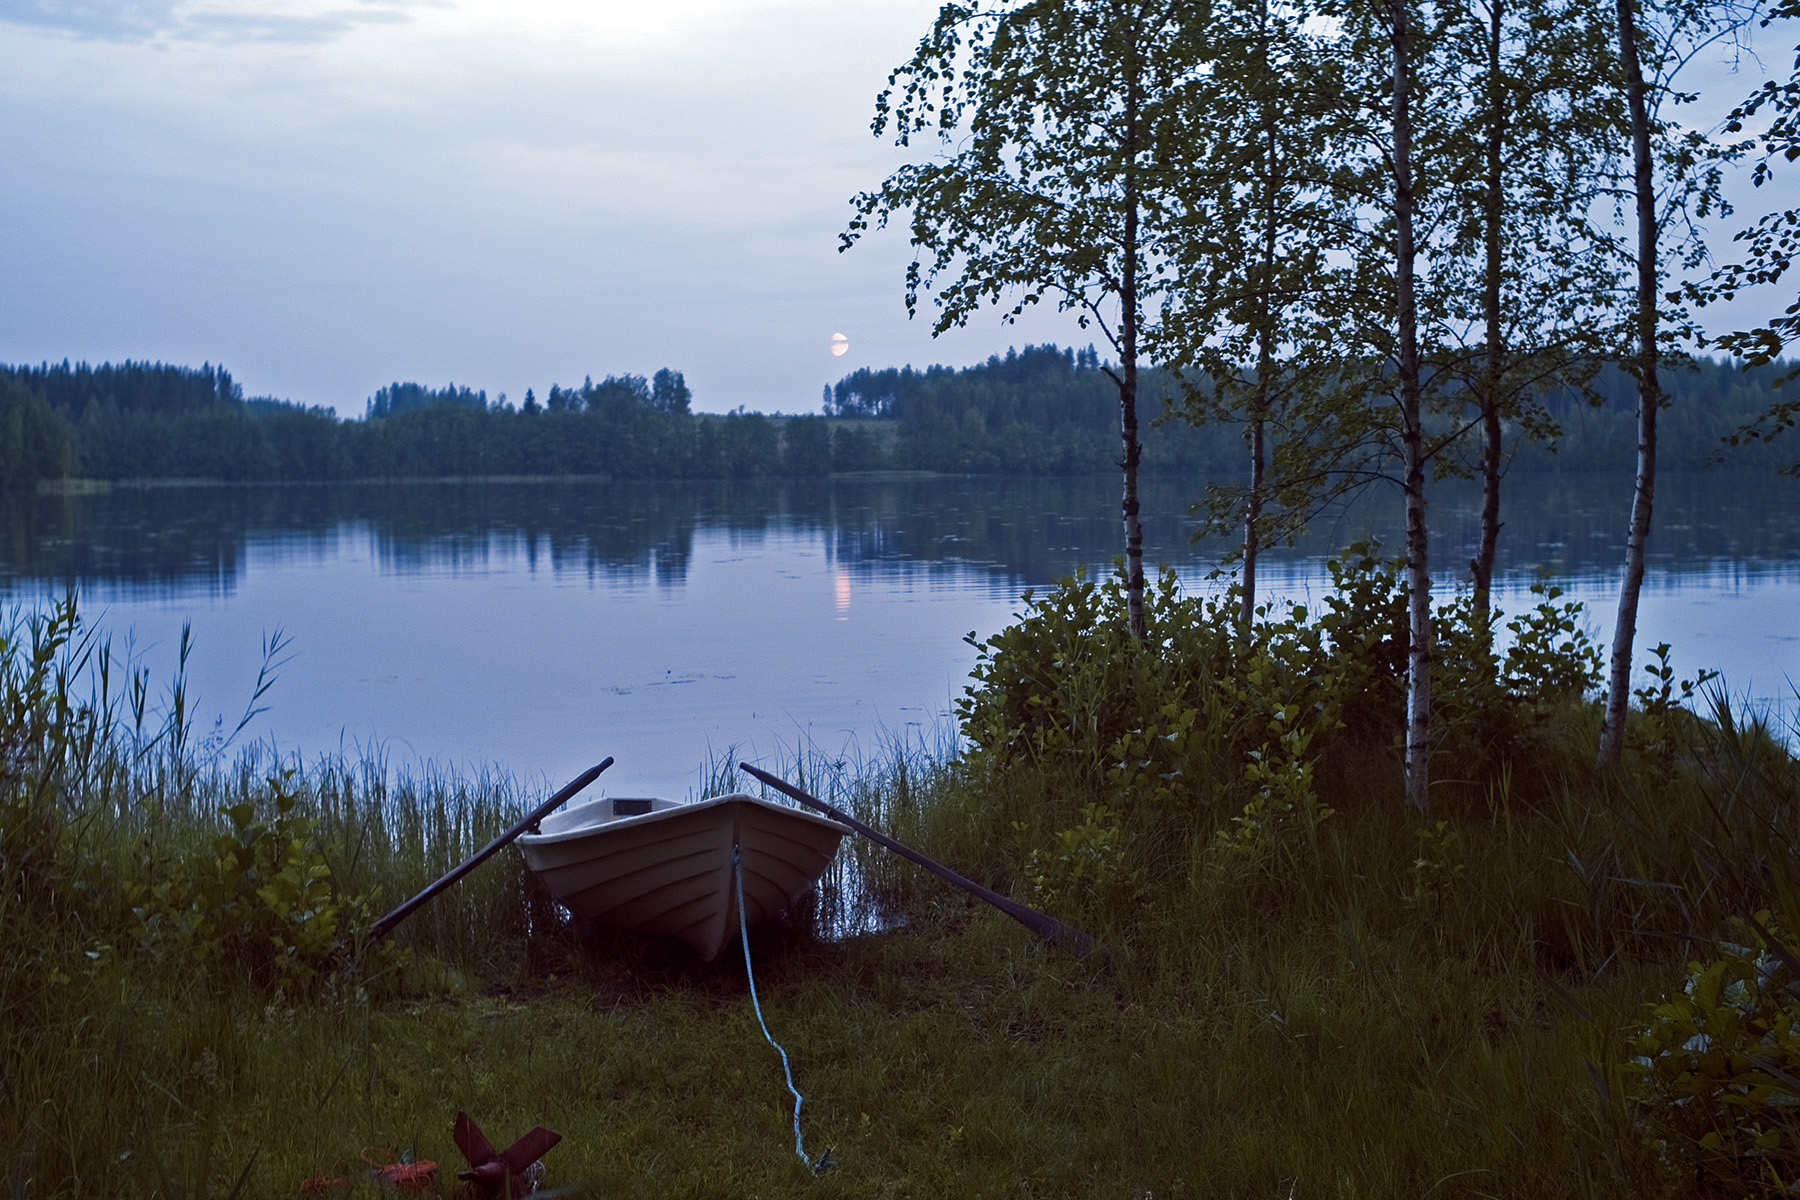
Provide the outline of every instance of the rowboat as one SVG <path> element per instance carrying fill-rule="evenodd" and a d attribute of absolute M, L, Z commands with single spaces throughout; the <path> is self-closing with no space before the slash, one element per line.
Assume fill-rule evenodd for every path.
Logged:
<path fill-rule="evenodd" d="M 523 833 L 516 839 L 528 866 L 573 915 L 616 929 L 679 939 L 691 945 L 702 961 L 712 962 L 740 932 L 734 857 L 741 863 L 745 927 L 753 927 L 793 904 L 826 870 L 849 827 L 819 815 L 741 793 L 692 802 L 652 798 L 606 798 L 577 805 L 541 819 L 537 831 Z"/>

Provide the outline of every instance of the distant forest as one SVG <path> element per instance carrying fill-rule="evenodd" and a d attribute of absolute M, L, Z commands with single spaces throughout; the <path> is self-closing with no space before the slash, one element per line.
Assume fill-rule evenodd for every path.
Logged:
<path fill-rule="evenodd" d="M 1030 346 L 967 368 L 858 370 L 824 390 L 824 415 L 705 414 L 692 411 L 692 393 L 678 371 L 612 376 L 506 403 L 465 387 L 393 382 L 368 399 L 360 420 L 267 398 L 247 398 L 224 367 L 134 363 L 0 367 L 0 489 L 63 478 L 294 481 L 498 475 L 595 475 L 616 478 L 805 478 L 875 470 L 920 470 L 962 474 L 1067 475 L 1115 470 L 1119 453 L 1117 391 L 1094 351 Z M 1752 371 L 1705 359 L 1667 373 L 1662 469 L 1697 469 L 1720 449 L 1721 438 L 1767 408 L 1783 363 Z M 1552 397 L 1552 410 L 1564 431 L 1554 450 L 1526 445 L 1514 461 L 1517 469 L 1631 470 L 1635 456 L 1635 387 L 1622 371 L 1609 367 L 1598 373 L 1590 394 Z M 1170 418 L 1145 429 L 1145 471 L 1228 479 L 1240 470 L 1242 431 L 1233 425 L 1195 428 Z M 1774 468 L 1791 460 L 1792 452 L 1779 444 L 1728 449 L 1727 464 Z M 1143 390 L 1150 415 L 1176 390 L 1165 373 L 1146 371 Z"/>

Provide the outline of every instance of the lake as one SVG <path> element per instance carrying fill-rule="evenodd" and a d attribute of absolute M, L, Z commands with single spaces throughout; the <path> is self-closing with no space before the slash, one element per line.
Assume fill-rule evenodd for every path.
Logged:
<path fill-rule="evenodd" d="M 497 768 L 558 783 L 609 753 L 619 761 L 602 781 L 608 794 L 689 795 L 701 786 L 705 764 L 733 755 L 779 764 L 801 746 L 835 758 L 870 758 L 901 742 L 936 749 L 952 734 L 948 713 L 976 656 L 964 636 L 993 634 L 1020 608 L 1020 596 L 1082 566 L 1101 571 L 1119 551 L 1116 479 L 1030 480 L 950 478 L 751 484 L 654 484 L 581 481 L 123 488 L 87 495 L 42 495 L 0 507 L 0 596 L 31 607 L 77 587 L 86 615 L 167 681 L 184 621 L 193 625 L 189 694 L 200 725 L 235 724 L 253 688 L 265 635 L 279 629 L 292 641 L 278 680 L 246 734 L 284 753 L 378 755 L 397 768 L 431 763 L 467 772 Z M 1662 478 L 1638 645 L 1671 642 L 1678 672 L 1719 669 L 1733 694 L 1793 715 L 1800 651 L 1800 485 L 1781 478 L 1718 472 Z M 1510 611 L 1526 606 L 1540 564 L 1589 607 L 1589 632 L 1609 644 L 1631 485 L 1625 477 L 1551 474 L 1510 479 L 1497 598 Z M 1325 587 L 1324 555 L 1359 535 L 1401 545 L 1398 495 L 1379 494 L 1317 525 L 1305 543 L 1265 559 L 1264 593 L 1315 599 Z M 1143 489 L 1148 562 L 1173 565 L 1188 587 L 1205 588 L 1219 550 L 1189 543 L 1195 486 L 1160 478 Z M 1468 484 L 1443 484 L 1432 493 L 1433 546 L 1441 597 L 1477 544 L 1479 493 Z"/>

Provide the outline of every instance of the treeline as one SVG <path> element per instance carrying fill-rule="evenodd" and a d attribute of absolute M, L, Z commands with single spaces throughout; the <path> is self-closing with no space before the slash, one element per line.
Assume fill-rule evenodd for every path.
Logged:
<path fill-rule="evenodd" d="M 0 464 L 11 487 L 73 475 L 97 479 L 170 478 L 298 481 L 509 474 L 695 478 L 828 474 L 833 468 L 831 432 L 802 430 L 783 437 L 779 420 L 756 414 L 705 415 L 691 412 L 691 392 L 680 373 L 664 369 L 651 378 L 622 374 L 568 388 L 553 385 L 542 403 L 529 391 L 523 406 L 488 401 L 486 393 L 451 383 L 442 389 L 395 381 L 368 399 L 362 420 L 342 420 L 331 410 L 245 396 L 224 368 L 138 363 L 74 366 L 65 364 L 0 368 Z M 854 458 L 871 459 L 855 452 L 871 438 L 843 438 Z"/>
<path fill-rule="evenodd" d="M 650 379 L 634 375 L 609 375 L 597 386 L 589 375 L 580 388 L 565 389 L 553 384 L 541 404 L 529 388 L 520 412 L 585 412 L 606 415 L 646 408 L 668 415 L 689 413 L 692 395 L 681 373 L 663 368 Z M 490 407 L 486 392 L 451 383 L 441 390 L 411 382 L 394 382 L 378 390 L 365 406 L 365 420 L 391 417 L 440 405 L 483 411 Z M 510 407 L 503 394 L 492 407 L 504 409 Z"/>
<path fill-rule="evenodd" d="M 1119 453 L 1117 388 L 1092 346 L 1080 351 L 1030 346 L 972 367 L 859 369 L 824 390 L 824 408 L 839 418 L 887 421 L 895 428 L 894 466 L 976 473 L 1033 474 L 1080 473 L 1115 470 Z M 1701 358 L 1665 367 L 1662 468 L 1694 471 L 1715 462 L 1774 470 L 1791 460 L 1776 445 L 1725 446 L 1724 439 L 1768 410 L 1788 363 L 1743 369 L 1725 360 Z M 1529 442 L 1511 428 L 1506 441 L 1517 449 L 1514 466 L 1531 470 L 1632 470 L 1636 453 L 1636 380 L 1617 366 L 1607 365 L 1585 387 L 1548 394 L 1542 400 L 1561 433 L 1546 443 Z M 1149 473 L 1191 472 L 1212 478 L 1236 475 L 1243 467 L 1243 426 L 1224 423 L 1198 427 L 1156 420 L 1182 402 L 1183 384 L 1168 372 L 1153 368 L 1140 371 L 1141 410 L 1151 421 L 1145 433 L 1144 468 Z M 1437 417 L 1437 428 L 1448 431 L 1450 417 Z"/>
<path fill-rule="evenodd" d="M 511 403 L 465 386 L 392 382 L 368 400 L 363 419 L 340 419 L 331 410 L 245 396 L 224 367 L 133 363 L 0 367 L 0 484 L 14 489 L 61 477 L 308 481 L 488 475 L 595 475 L 616 478 L 816 478 L 835 473 L 893 469 L 1028 476 L 1074 475 L 1113 470 L 1118 456 L 1116 389 L 1095 351 L 1029 346 L 968 368 L 857 370 L 825 390 L 825 415 L 696 414 L 683 375 L 667 368 L 651 376 L 615 375 Z M 1782 364 L 1749 371 L 1704 358 L 1666 376 L 1665 469 L 1696 469 L 1721 450 L 1721 438 L 1768 407 Z M 1554 451 L 1532 445 L 1516 465 L 1535 469 L 1630 470 L 1635 452 L 1633 382 L 1623 371 L 1607 367 L 1586 393 L 1550 398 L 1550 409 L 1564 431 Z M 1145 470 L 1200 479 L 1232 477 L 1242 458 L 1240 429 L 1151 421 L 1145 432 Z M 1179 391 L 1166 372 L 1143 372 L 1147 415 Z M 1782 463 L 1772 446 L 1728 450 L 1727 462 L 1762 467 Z"/>
<path fill-rule="evenodd" d="M 1115 469 L 1119 451 L 1117 390 L 1091 347 L 1080 352 L 1049 345 L 1028 347 L 962 370 L 943 366 L 857 370 L 824 391 L 825 411 L 840 418 L 885 421 L 893 430 L 892 464 L 897 467 L 955 472 L 1030 475 L 1079 474 Z M 1171 426 L 1151 431 L 1145 449 L 1145 468 L 1150 471 L 1227 469 L 1237 456 L 1228 433 Z"/>
<path fill-rule="evenodd" d="M 616 478 L 816 478 L 836 473 L 894 469 L 1032 475 L 1074 474 L 1108 470 L 1116 439 L 1102 375 L 1092 353 L 1029 347 L 970 369 L 891 373 L 907 382 L 904 402 L 860 406 L 850 395 L 827 415 L 702 414 L 692 411 L 692 392 L 678 371 L 586 379 L 577 387 L 552 386 L 542 399 L 530 390 L 519 405 L 455 383 L 439 388 L 395 381 L 369 398 L 360 421 L 270 399 L 245 399 L 227 372 L 210 364 L 198 369 L 143 363 L 0 369 L 48 429 L 32 468 L 9 474 L 23 481 L 73 474 L 98 479 L 201 478 L 235 481 L 508 475 L 595 475 Z M 1231 460 L 1229 449 L 1207 458 L 1217 434 L 1173 427 L 1151 441 L 1151 468 L 1210 469 Z"/>
<path fill-rule="evenodd" d="M 1659 434 L 1658 465 L 1661 470 L 1696 470 L 1713 463 L 1777 471 L 1794 463 L 1794 449 L 1782 442 L 1750 441 L 1731 447 L 1724 440 L 1763 415 L 1780 395 L 1791 396 L 1796 385 L 1776 388 L 1794 365 L 1778 359 L 1767 365 L 1742 368 L 1722 359 L 1699 358 L 1684 362 L 1665 362 L 1658 379 L 1667 404 L 1658 415 Z M 1632 471 L 1637 453 L 1637 381 L 1615 364 L 1599 370 L 1585 393 L 1568 392 L 1550 397 L 1545 405 L 1561 432 L 1551 445 L 1526 444 L 1515 462 L 1521 468 L 1608 471 Z"/>

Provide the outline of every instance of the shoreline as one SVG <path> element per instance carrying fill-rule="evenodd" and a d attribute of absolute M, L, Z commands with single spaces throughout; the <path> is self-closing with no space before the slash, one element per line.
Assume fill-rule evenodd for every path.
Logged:
<path fill-rule="evenodd" d="M 321 479 L 275 479 L 233 480 L 214 477 L 137 477 L 114 479 L 82 477 L 37 481 L 34 494 L 68 496 L 102 495 L 117 491 L 395 485 L 430 485 L 661 484 L 759 484 L 909 482 L 975 479 L 1018 481 L 1114 478 L 1117 472 L 1108 471 L 1050 474 L 1026 474 L 934 471 L 927 469 L 884 469 L 833 473 L 820 476 L 771 475 L 745 479 L 723 476 L 685 477 L 627 477 L 594 473 L 566 474 L 407 475 L 373 476 Z M 1522 468 L 1508 474 L 1507 479 L 1548 479 L 1607 475 L 1630 479 L 1630 468 L 1596 470 L 1578 467 Z M 1756 476 L 1781 477 L 1761 467 L 1720 467 L 1691 469 L 1659 468 L 1659 477 L 1741 479 Z M 1144 472 L 1145 480 L 1183 479 L 1183 472 Z M 1439 488 L 1452 480 L 1437 480 Z"/>
<path fill-rule="evenodd" d="M 954 478 L 1015 478 L 1003 475 L 987 476 L 920 470 L 874 470 L 833 473 L 825 476 L 765 476 L 753 479 L 737 479 L 727 476 L 640 479 L 599 474 L 534 474 L 366 476 L 336 479 L 288 479 L 232 480 L 213 477 L 141 477 L 112 480 L 80 477 L 37 482 L 36 494 L 70 496 L 101 495 L 116 491 L 341 486 L 454 484 L 480 485 L 631 483 L 728 484 L 931 481 Z"/>

